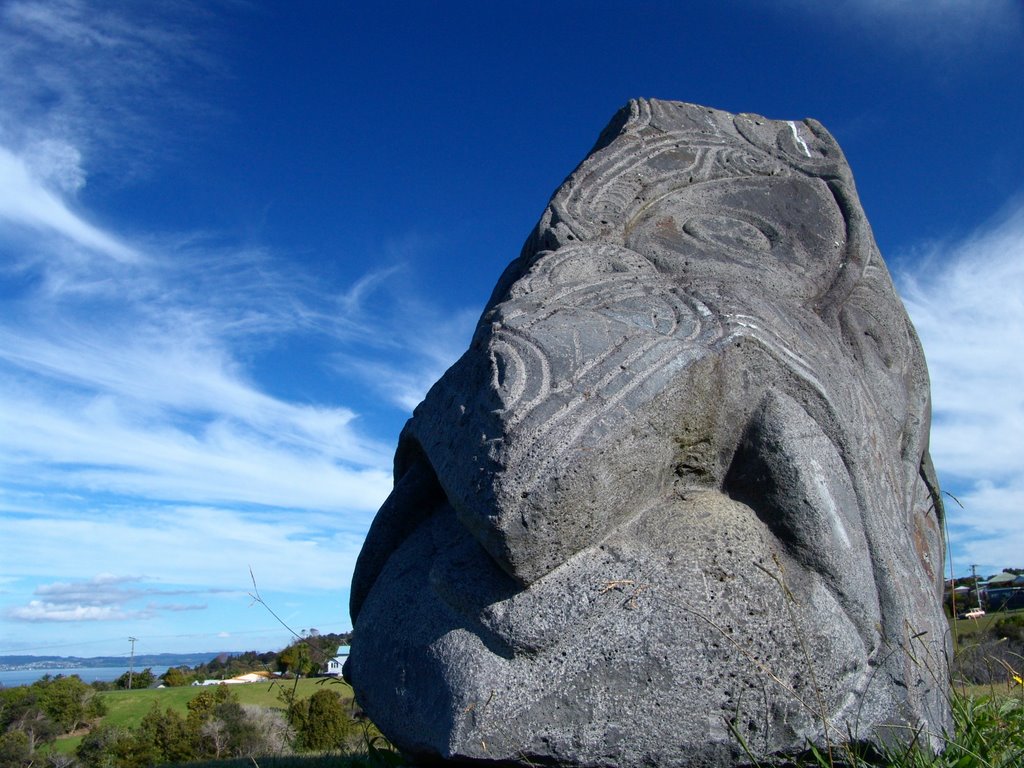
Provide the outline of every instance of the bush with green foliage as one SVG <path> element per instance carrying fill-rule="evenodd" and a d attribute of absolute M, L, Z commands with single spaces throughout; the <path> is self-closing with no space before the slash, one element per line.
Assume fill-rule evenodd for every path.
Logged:
<path fill-rule="evenodd" d="M 992 626 L 992 632 L 999 638 L 1024 642 L 1024 614 L 1015 614 L 998 619 Z"/>
<path fill-rule="evenodd" d="M 178 687 L 190 685 L 197 679 L 195 674 L 191 672 L 187 666 L 183 667 L 170 667 L 160 678 L 163 684 L 168 687 Z"/>
<path fill-rule="evenodd" d="M 281 712 L 262 707 L 240 704 L 235 693 L 226 686 L 216 686 L 201 689 L 187 704 L 187 714 L 183 715 L 171 708 L 162 709 L 155 703 L 135 729 L 101 725 L 83 738 L 75 754 L 84 768 L 146 768 L 157 765 L 186 763 L 201 760 L 218 760 L 242 757 L 253 758 L 290 752 L 293 735 Z"/>
<path fill-rule="evenodd" d="M 26 733 L 19 730 L 11 730 L 0 734 L 0 766 L 7 768 L 27 768 L 33 764 L 33 751 Z"/>
<path fill-rule="evenodd" d="M 157 679 L 150 667 L 143 670 L 126 672 L 116 679 L 113 684 L 115 688 L 124 689 L 144 689 L 153 686 Z"/>
<path fill-rule="evenodd" d="M 134 765 L 134 737 L 128 729 L 118 726 L 101 724 L 89 732 L 81 741 L 75 752 L 77 759 L 84 768 L 114 768 L 118 766 Z"/>
<path fill-rule="evenodd" d="M 300 718 L 301 726 L 296 728 L 299 747 L 309 751 L 323 751 L 335 749 L 346 749 L 353 734 L 354 724 L 340 696 L 335 692 L 327 688 L 323 688 L 301 702 L 303 711 Z"/>
<path fill-rule="evenodd" d="M 313 659 L 308 645 L 304 643 L 296 643 L 284 649 L 278 656 L 277 663 L 282 672 L 288 672 L 298 676 L 307 676 L 317 671 L 319 666 Z"/>
<path fill-rule="evenodd" d="M 321 634 L 312 629 L 308 634 L 299 637 L 280 652 L 277 657 L 277 666 L 280 671 L 303 675 L 309 675 L 324 671 L 328 662 L 334 657 L 339 646 L 351 644 L 351 633 L 331 633 Z"/>
<path fill-rule="evenodd" d="M 162 712 L 154 701 L 153 708 L 143 719 L 133 736 L 140 746 L 144 744 L 151 747 L 153 757 L 152 764 L 160 762 L 173 763 L 185 762 L 196 758 L 195 739 L 188 727 L 187 719 L 168 707 Z"/>
<path fill-rule="evenodd" d="M 51 677 L 47 675 L 30 685 L 11 688 L 0 688 L 0 733 L 3 739 L 0 743 L 0 766 L 18 766 L 34 762 L 37 751 L 42 747 L 51 743 L 58 737 L 76 730 L 100 718 L 105 712 L 105 707 L 93 688 L 76 676 L 63 676 Z"/>

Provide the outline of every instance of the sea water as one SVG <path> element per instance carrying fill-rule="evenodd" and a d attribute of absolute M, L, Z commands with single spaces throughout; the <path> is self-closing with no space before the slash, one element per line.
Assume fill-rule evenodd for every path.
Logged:
<path fill-rule="evenodd" d="M 47 675 L 54 677 L 58 675 L 69 676 L 76 675 L 88 684 L 94 681 L 112 682 L 127 672 L 130 668 L 126 667 L 94 667 L 0 670 L 0 685 L 8 688 L 24 685 L 28 685 Z M 153 674 L 158 677 L 167 671 L 168 667 L 164 666 L 150 668 Z M 143 668 L 136 666 L 134 672 L 141 672 Z"/>

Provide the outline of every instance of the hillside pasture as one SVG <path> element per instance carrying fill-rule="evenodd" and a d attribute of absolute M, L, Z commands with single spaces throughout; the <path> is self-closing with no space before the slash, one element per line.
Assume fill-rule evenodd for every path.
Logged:
<path fill-rule="evenodd" d="M 188 713 L 188 703 L 205 687 L 195 686 L 106 691 L 99 694 L 107 708 L 107 713 L 101 721 L 105 724 L 129 728 L 137 728 L 147 713 L 156 705 L 162 710 L 171 709 L 186 717 Z M 284 710 L 285 706 L 279 697 L 283 690 L 295 690 L 298 699 L 308 698 L 322 686 L 330 686 L 348 701 L 352 701 L 352 690 L 345 681 L 335 678 L 305 678 L 297 680 L 278 680 L 259 683 L 234 684 L 229 687 L 240 703 Z M 73 753 L 82 739 L 82 733 L 58 738 L 54 745 L 54 750 L 64 754 Z"/>

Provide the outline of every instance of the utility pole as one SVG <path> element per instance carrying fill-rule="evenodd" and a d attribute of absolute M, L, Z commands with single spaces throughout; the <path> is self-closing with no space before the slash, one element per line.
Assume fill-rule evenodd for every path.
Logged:
<path fill-rule="evenodd" d="M 133 677 L 134 661 L 134 646 L 137 641 L 137 638 L 131 636 L 128 638 L 131 644 L 131 650 L 129 674 L 128 689 L 131 690 L 132 688 Z"/>
<path fill-rule="evenodd" d="M 977 603 L 977 606 L 980 610 L 982 607 L 980 595 L 980 591 L 978 587 L 978 579 L 976 571 L 977 567 L 976 563 L 971 565 L 972 570 L 972 574 Z"/>

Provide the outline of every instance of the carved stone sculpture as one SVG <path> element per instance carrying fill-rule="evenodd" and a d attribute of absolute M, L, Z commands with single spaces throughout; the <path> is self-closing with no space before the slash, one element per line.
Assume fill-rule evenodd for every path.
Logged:
<path fill-rule="evenodd" d="M 596 766 L 734 766 L 751 753 L 764 762 L 826 743 L 917 741 L 935 746 L 948 727 L 946 625 L 941 611 L 942 507 L 928 454 L 929 388 L 923 352 L 885 268 L 857 197 L 849 167 L 833 137 L 817 121 L 786 122 L 672 102 L 636 100 L 616 115 L 589 155 L 556 192 L 521 254 L 500 278 L 467 352 L 433 387 L 405 427 L 395 457 L 395 488 L 372 525 L 357 566 L 350 596 L 355 638 L 346 671 L 362 706 L 389 739 L 417 760 Z"/>

